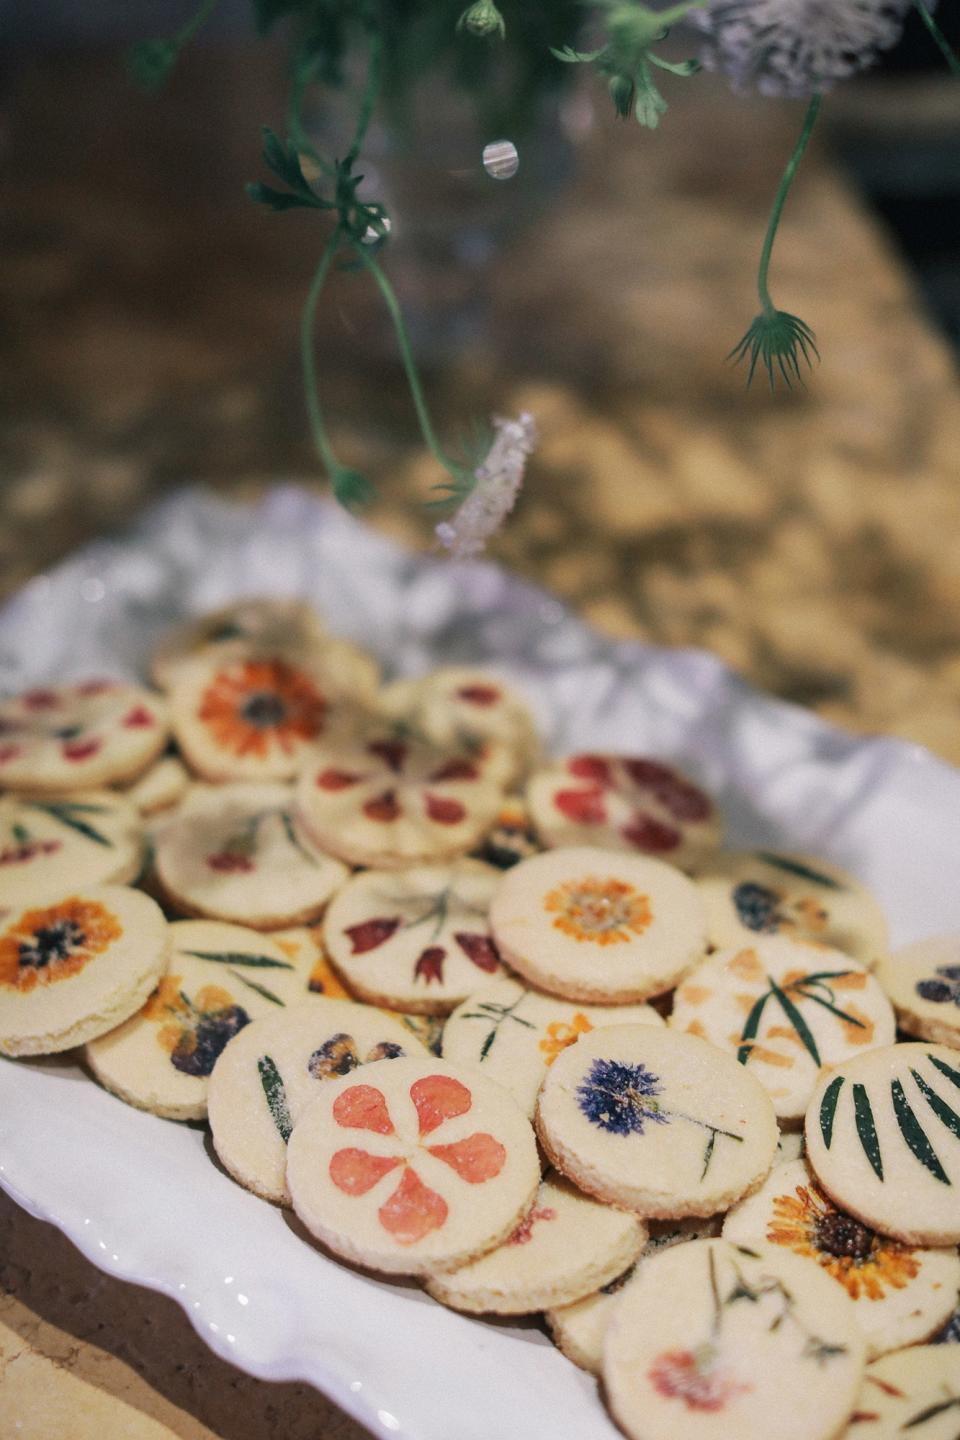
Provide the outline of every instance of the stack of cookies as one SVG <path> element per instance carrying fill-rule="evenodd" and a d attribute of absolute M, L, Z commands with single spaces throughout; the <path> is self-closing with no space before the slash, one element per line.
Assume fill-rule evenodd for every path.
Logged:
<path fill-rule="evenodd" d="M 655 757 L 591 754 L 545 759 L 527 702 L 494 674 L 456 668 L 382 685 L 376 664 L 297 601 L 250 600 L 202 618 L 170 636 L 151 659 L 152 689 L 101 679 L 35 690 L 0 703 L 0 1053 L 16 1058 L 79 1049 L 90 1075 L 126 1102 L 174 1120 L 208 1120 L 218 1158 L 240 1185 L 294 1211 L 326 1251 L 378 1273 L 419 1277 L 436 1301 L 468 1314 L 543 1315 L 559 1348 L 598 1377 L 614 1418 L 634 1440 L 955 1436 L 960 1422 L 960 1346 L 936 1342 L 960 1339 L 960 937 L 939 937 L 890 955 L 882 909 L 854 877 L 809 855 L 722 851 L 719 810 L 695 781 Z"/>

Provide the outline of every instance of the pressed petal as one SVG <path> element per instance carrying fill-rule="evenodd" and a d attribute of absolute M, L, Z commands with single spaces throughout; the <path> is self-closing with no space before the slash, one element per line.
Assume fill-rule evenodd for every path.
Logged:
<path fill-rule="evenodd" d="M 101 749 L 102 742 L 98 739 L 90 739 L 85 741 L 71 741 L 63 743 L 62 752 L 65 758 L 71 761 L 80 761 L 92 757 Z"/>
<path fill-rule="evenodd" d="M 483 708 L 489 707 L 496 703 L 501 697 L 501 692 L 493 685 L 473 684 L 458 688 L 456 692 L 457 697 L 467 703 Z"/>
<path fill-rule="evenodd" d="M 600 824 L 605 822 L 607 818 L 606 806 L 602 793 L 599 789 L 581 789 L 579 790 L 559 790 L 554 797 L 554 805 L 564 815 L 573 822 L 581 824 Z"/>
<path fill-rule="evenodd" d="M 423 979 L 428 985 L 433 980 L 442 983 L 443 978 L 443 964 L 446 952 L 442 947 L 434 946 L 425 949 L 417 960 L 414 971 L 415 978 Z"/>
<path fill-rule="evenodd" d="M 472 1096 L 470 1090 L 458 1080 L 450 1076 L 436 1074 L 415 1081 L 410 1089 L 410 1095 L 418 1114 L 421 1136 L 432 1132 L 447 1119 L 466 1113 L 472 1107 Z"/>
<path fill-rule="evenodd" d="M 487 1132 L 477 1132 L 465 1139 L 448 1144 L 428 1147 L 428 1153 L 449 1166 L 463 1179 L 472 1184 L 482 1183 L 497 1176 L 505 1164 L 507 1152 L 502 1144 Z"/>
<path fill-rule="evenodd" d="M 386 823 L 396 820 L 400 814 L 400 807 L 397 801 L 395 791 L 389 790 L 369 800 L 363 806 L 363 812 L 368 818 L 379 822 Z"/>
<path fill-rule="evenodd" d="M 448 1206 L 442 1197 L 423 1183 L 409 1165 L 404 1171 L 399 1186 L 377 1211 L 381 1224 L 401 1245 L 412 1245 L 444 1224 L 448 1213 Z"/>
<path fill-rule="evenodd" d="M 345 1128 L 355 1128 L 368 1130 L 385 1136 L 394 1133 L 394 1127 L 390 1118 L 385 1099 L 380 1090 L 366 1083 L 349 1087 L 336 1097 L 333 1107 L 333 1116 L 337 1124 Z"/>
<path fill-rule="evenodd" d="M 329 791 L 337 791 L 348 788 L 358 783 L 362 777 L 360 774 L 331 768 L 326 768 L 317 775 L 315 783 L 318 788 Z"/>
<path fill-rule="evenodd" d="M 499 955 L 493 942 L 488 936 L 476 933 L 456 932 L 454 938 L 472 962 L 482 970 L 491 973 L 496 972 L 500 965 Z"/>
<path fill-rule="evenodd" d="M 572 757 L 568 760 L 566 768 L 572 775 L 593 781 L 596 786 L 610 786 L 612 782 L 612 772 L 609 762 L 601 756 L 585 754 Z"/>
<path fill-rule="evenodd" d="M 328 1164 L 331 1181 L 343 1192 L 352 1196 L 362 1196 L 375 1186 L 383 1176 L 404 1162 L 401 1156 L 376 1156 L 357 1148 L 346 1148 L 335 1153 Z"/>
<path fill-rule="evenodd" d="M 679 831 L 649 815 L 638 812 L 622 832 L 625 839 L 639 850 L 646 852 L 659 852 L 672 850 L 678 846 L 682 838 Z"/>
<path fill-rule="evenodd" d="M 350 938 L 353 954 L 366 953 L 389 940 L 401 923 L 399 917 L 378 917 L 346 928 L 344 932 Z"/>
<path fill-rule="evenodd" d="M 122 724 L 127 728 L 145 728 L 152 727 L 155 722 L 154 716 L 145 706 L 139 705 L 132 708 L 123 719 Z"/>
<path fill-rule="evenodd" d="M 369 742 L 366 748 L 371 753 L 379 757 L 393 773 L 400 774 L 408 752 L 408 746 L 403 741 L 386 739 Z"/>
<path fill-rule="evenodd" d="M 460 801 L 435 795 L 427 792 L 425 799 L 426 812 L 429 819 L 436 823 L 454 825 L 463 820 L 466 814 L 466 808 Z"/>
<path fill-rule="evenodd" d="M 440 765 L 429 777 L 430 783 L 438 783 L 446 781 L 473 781 L 478 778 L 479 772 L 476 765 L 471 761 L 461 758 L 454 758 Z"/>

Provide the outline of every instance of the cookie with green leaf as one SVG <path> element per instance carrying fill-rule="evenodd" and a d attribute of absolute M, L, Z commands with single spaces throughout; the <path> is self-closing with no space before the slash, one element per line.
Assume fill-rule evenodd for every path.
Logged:
<path fill-rule="evenodd" d="M 172 905 L 181 912 L 238 923 L 266 930 L 306 923 L 317 919 L 350 873 L 346 866 L 320 849 L 305 830 L 294 809 L 292 789 L 282 784 L 236 783 L 220 787 L 196 787 L 177 816 L 160 830 L 155 845 L 155 871 L 161 886 Z"/>
<path fill-rule="evenodd" d="M 126 799 L 110 791 L 87 791 L 61 795 L 0 798 L 0 909 L 21 904 L 40 895 L 57 896 L 79 886 L 107 883 L 126 884 L 135 880 L 142 866 L 145 848 L 143 823 L 137 809 Z"/>
<path fill-rule="evenodd" d="M 820 1186 L 838 1206 L 874 1229 L 909 1244 L 933 1246 L 953 1245 L 960 1241 L 960 1064 L 955 1050 L 929 1043 L 910 1043 L 872 1050 L 827 1071 L 818 1083 L 807 1112 L 805 1126 L 807 1158 Z"/>
<path fill-rule="evenodd" d="M 208 1112 L 215 1148 L 225 1167 L 242 1185 L 269 1200 L 291 1204 L 285 1178 L 287 1142 L 295 1121 L 325 1081 L 356 1072 L 361 1079 L 363 1067 L 375 1060 L 427 1055 L 426 1049 L 399 1017 L 351 1001 L 312 995 L 296 1004 L 263 1016 L 242 1029 L 224 1048 L 209 1079 Z"/>
<path fill-rule="evenodd" d="M 775 937 L 713 954 L 686 977 L 677 991 L 669 1024 L 673 1029 L 698 1036 L 731 1053 L 758 1078 L 770 1094 L 779 1120 L 796 1124 L 802 1120 L 822 1065 L 832 1065 L 865 1050 L 894 1043 L 895 1023 L 892 1007 L 878 982 L 861 963 L 834 949 L 788 937 Z"/>
<path fill-rule="evenodd" d="M 884 1356 L 867 1367 L 856 1406 L 843 1440 L 937 1440 L 954 1440 L 960 1430 L 960 1346 L 936 1344 L 910 1347 Z"/>
<path fill-rule="evenodd" d="M 108 1089 L 131 1105 L 173 1119 L 201 1119 L 206 1115 L 208 1082 L 215 1063 L 230 1039 L 253 1020 L 302 1001 L 308 993 L 309 958 L 298 961 L 270 937 L 244 927 L 205 921 L 182 921 L 169 926 L 170 953 L 166 972 L 138 1014 L 86 1046 L 85 1059 L 96 1078 Z"/>

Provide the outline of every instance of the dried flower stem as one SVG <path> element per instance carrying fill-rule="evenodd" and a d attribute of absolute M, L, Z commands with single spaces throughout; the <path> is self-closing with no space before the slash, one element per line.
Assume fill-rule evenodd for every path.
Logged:
<path fill-rule="evenodd" d="M 931 36 L 944 57 L 951 71 L 956 75 L 960 75 L 960 60 L 946 39 L 924 0 L 914 0 L 914 5 Z"/>
<path fill-rule="evenodd" d="M 785 203 L 810 138 L 820 110 L 822 95 L 814 94 L 809 102 L 800 135 L 782 176 L 774 201 L 762 250 L 758 272 L 758 293 L 765 313 L 772 314 L 775 310 L 768 286 L 768 273 L 774 243 Z"/>
<path fill-rule="evenodd" d="M 341 467 L 331 447 L 323 418 L 318 394 L 313 335 L 317 306 L 331 265 L 342 238 L 341 229 L 337 226 L 329 239 L 313 277 L 302 312 L 300 332 L 302 370 L 304 382 L 306 406 L 316 449 L 332 480 Z"/>

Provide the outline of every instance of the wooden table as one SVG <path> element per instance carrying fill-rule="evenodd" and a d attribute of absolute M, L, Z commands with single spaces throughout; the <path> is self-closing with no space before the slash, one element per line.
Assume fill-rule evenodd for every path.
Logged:
<path fill-rule="evenodd" d="M 890 247 L 822 151 L 813 150 L 791 202 L 774 265 L 776 299 L 814 324 L 824 357 L 807 390 L 773 399 L 721 363 L 754 312 L 753 271 L 772 188 L 798 122 L 796 107 L 732 101 L 711 81 L 688 88 L 656 137 L 599 118 L 578 148 L 575 180 L 477 278 L 490 323 L 429 376 L 430 393 L 445 431 L 477 414 L 534 409 L 544 435 L 523 503 L 495 550 L 504 563 L 554 590 L 609 633 L 710 648 L 755 682 L 856 728 L 905 735 L 960 761 L 960 390 L 954 365 Z M 256 495 L 273 477 L 318 483 L 302 412 L 296 354 L 297 312 L 323 233 L 300 217 L 265 217 L 242 199 L 242 182 L 255 176 L 256 124 L 280 116 L 279 60 L 240 50 L 187 58 L 167 95 L 150 101 L 127 90 L 114 54 L 29 64 L 13 77 L 1 119 L 6 146 L 0 294 L 0 573 L 5 593 L 90 535 L 121 522 L 170 485 L 199 478 L 234 496 Z M 54 1232 L 0 1198 L 0 1433 L 26 1440 L 268 1440 L 357 1440 L 363 1432 L 307 1386 L 260 1384 L 213 1357 L 172 1302 L 101 1275 Z M 337 278 L 318 333 L 323 385 L 338 446 L 379 480 L 387 497 L 373 520 L 417 544 L 429 534 L 408 503 L 441 477 L 419 449 L 380 310 L 354 276 Z"/>

